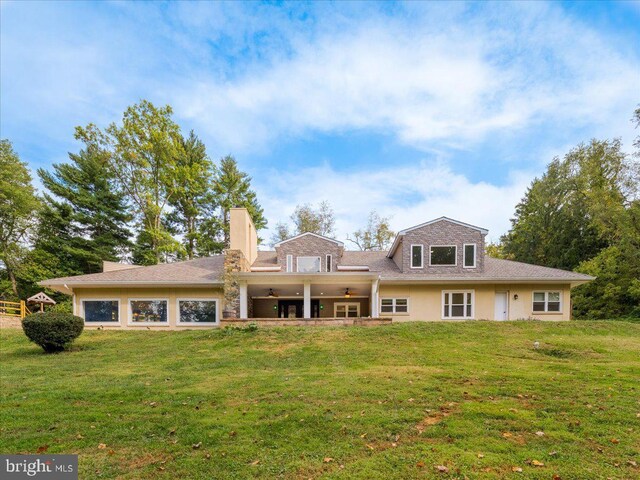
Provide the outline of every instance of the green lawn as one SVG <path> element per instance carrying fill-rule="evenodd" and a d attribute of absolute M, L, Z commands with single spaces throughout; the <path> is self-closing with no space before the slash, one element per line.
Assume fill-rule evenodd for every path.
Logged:
<path fill-rule="evenodd" d="M 262 329 L 252 333 L 220 331 L 141 332 L 85 331 L 71 352 L 46 356 L 17 329 L 0 331 L 0 453 L 79 453 L 81 478 L 171 479 L 180 478 L 334 478 L 338 479 L 441 478 L 504 478 L 549 479 L 638 478 L 640 469 L 640 324 L 624 322 L 468 322 L 460 323 L 418 323 L 366 328 L 296 328 Z"/>

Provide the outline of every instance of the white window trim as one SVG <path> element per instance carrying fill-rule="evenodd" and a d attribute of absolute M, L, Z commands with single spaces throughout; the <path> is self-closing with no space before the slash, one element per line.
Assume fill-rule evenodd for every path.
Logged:
<path fill-rule="evenodd" d="M 415 269 L 420 269 L 424 268 L 424 245 L 420 244 L 411 244 L 410 247 L 410 268 Z M 420 247 L 421 252 L 421 256 L 420 257 L 421 261 L 420 266 L 414 266 L 413 263 L 413 248 L 415 247 Z"/>
<path fill-rule="evenodd" d="M 361 308 L 360 302 L 335 302 L 334 305 L 334 318 L 338 318 L 337 315 L 337 307 L 340 306 L 345 306 L 346 310 L 346 313 L 348 313 L 348 306 L 352 305 L 356 305 L 357 307 L 357 317 L 360 317 L 360 306 Z M 352 317 L 344 317 L 347 318 L 354 318 Z"/>
<path fill-rule="evenodd" d="M 441 296 L 441 320 L 464 320 L 475 319 L 475 289 L 469 290 L 443 290 Z M 464 305 L 464 310 L 465 316 L 459 317 L 461 316 L 449 316 L 445 317 L 445 294 L 449 294 L 450 300 L 452 299 L 451 295 L 455 293 L 460 293 L 464 294 L 465 302 L 466 302 L 466 295 L 471 292 L 471 316 L 466 316 L 466 303 Z M 450 314 L 452 311 L 450 303 Z"/>
<path fill-rule="evenodd" d="M 332 263 L 332 254 L 326 254 L 325 259 L 325 270 L 328 274 L 329 273 L 333 271 L 332 268 L 333 268 Z"/>
<path fill-rule="evenodd" d="M 531 301 L 531 310 L 533 315 L 538 314 L 563 314 L 563 290 L 537 290 L 532 292 Z M 548 311 L 548 293 L 559 293 L 559 311 Z M 543 293 L 545 298 L 544 303 L 544 311 L 534 311 L 533 307 L 535 295 L 537 293 Z"/>
<path fill-rule="evenodd" d="M 319 256 L 315 256 L 311 255 L 313 256 L 296 256 L 296 272 L 299 273 L 317 273 L 322 271 L 322 258 Z M 314 258 L 318 260 L 319 270 L 316 272 L 300 272 L 299 269 L 299 259 L 301 258 Z"/>
<path fill-rule="evenodd" d="M 463 245 L 463 268 L 476 268 L 477 264 L 477 244 L 475 243 L 466 243 L 464 244 Z M 473 265 L 469 266 L 466 265 L 466 247 L 468 246 L 473 246 L 474 248 L 473 261 Z"/>
<path fill-rule="evenodd" d="M 116 325 L 121 326 L 122 322 L 120 307 L 121 307 L 120 300 L 119 298 L 81 298 L 80 303 L 80 317 L 84 320 L 86 325 L 99 325 L 103 324 L 108 325 Z M 111 321 L 105 322 L 87 322 L 85 318 L 85 311 L 84 302 L 87 301 L 116 301 L 118 304 L 118 321 L 116 322 Z"/>
<path fill-rule="evenodd" d="M 286 270 L 288 273 L 292 273 L 293 269 L 293 255 L 289 254 L 287 255 L 286 256 Z"/>
<path fill-rule="evenodd" d="M 128 313 L 127 324 L 129 326 L 135 326 L 139 325 L 148 326 L 154 326 L 161 327 L 170 325 L 169 298 L 157 298 L 137 297 L 127 298 Z M 131 302 L 134 301 L 165 301 L 167 306 L 167 322 L 134 322 L 132 318 L 132 313 Z"/>
<path fill-rule="evenodd" d="M 379 308 L 378 312 L 380 316 L 389 315 L 409 315 L 410 311 L 410 297 L 381 297 L 379 301 Z M 407 312 L 396 312 L 396 301 L 399 299 L 406 300 L 407 304 Z M 382 300 L 392 300 L 392 312 L 382 312 Z"/>
<path fill-rule="evenodd" d="M 457 265 L 457 245 L 429 245 L 429 266 L 440 267 L 456 267 Z M 451 247 L 455 248 L 455 263 L 453 264 L 437 264 L 433 265 L 431 262 L 431 249 L 434 247 Z"/>
<path fill-rule="evenodd" d="M 219 325 L 220 321 L 220 303 L 218 298 L 207 297 L 186 297 L 182 298 L 176 298 L 176 326 L 215 326 Z M 200 301 L 215 302 L 216 322 L 181 322 L 180 303 L 182 301 Z"/>

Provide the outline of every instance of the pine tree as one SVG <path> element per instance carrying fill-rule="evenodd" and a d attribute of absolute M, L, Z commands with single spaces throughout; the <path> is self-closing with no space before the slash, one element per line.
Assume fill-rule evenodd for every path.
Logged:
<path fill-rule="evenodd" d="M 76 139 L 84 141 L 84 148 L 77 154 L 69 153 L 70 163 L 54 164 L 51 172 L 39 168 L 38 173 L 43 185 L 47 190 L 44 195 L 44 205 L 40 215 L 40 224 L 35 247 L 52 253 L 59 257 L 68 273 L 91 273 L 101 271 L 103 260 L 118 261 L 130 247 L 129 238 L 131 234 L 126 225 L 131 219 L 124 200 L 114 188 L 115 181 L 112 171 L 109 167 L 109 153 L 100 147 L 95 127 L 90 126 L 85 129 L 77 129 Z"/>
<path fill-rule="evenodd" d="M 217 238 L 223 248 L 228 248 L 230 231 L 229 226 L 231 208 L 243 207 L 247 209 L 258 231 L 266 226 L 267 221 L 257 200 L 256 194 L 251 188 L 251 178 L 245 173 L 239 170 L 235 159 L 230 155 L 221 160 L 213 182 L 212 194 L 208 202 L 210 212 L 217 211 L 216 219 L 212 214 L 212 219 L 203 226 L 203 235 L 209 235 L 213 238 Z M 222 238 L 215 234 L 222 229 Z"/>

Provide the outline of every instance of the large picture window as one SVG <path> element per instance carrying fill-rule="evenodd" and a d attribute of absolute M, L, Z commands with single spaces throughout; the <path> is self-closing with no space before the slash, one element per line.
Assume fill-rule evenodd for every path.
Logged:
<path fill-rule="evenodd" d="M 457 263 L 457 246 L 430 246 L 430 265 L 439 266 L 455 266 Z"/>
<path fill-rule="evenodd" d="M 411 268 L 423 268 L 423 245 L 411 245 Z"/>
<path fill-rule="evenodd" d="M 455 319 L 474 318 L 474 291 L 443 291 L 443 304 L 442 317 L 445 319 Z"/>
<path fill-rule="evenodd" d="M 83 300 L 82 305 L 85 322 L 108 323 L 114 322 L 115 323 L 119 322 L 119 300 Z"/>
<path fill-rule="evenodd" d="M 561 292 L 557 291 L 546 291 L 542 292 L 533 292 L 533 312 L 550 312 L 557 313 L 561 312 Z"/>
<path fill-rule="evenodd" d="M 381 307 L 380 309 L 381 313 L 390 313 L 394 314 L 401 313 L 408 313 L 408 298 L 382 298 L 381 301 Z"/>
<path fill-rule="evenodd" d="M 178 324 L 217 324 L 217 301 L 214 299 L 180 299 L 178 302 Z"/>
<path fill-rule="evenodd" d="M 316 256 L 298 256 L 297 259 L 297 271 L 301 273 L 311 273 L 320 272 L 320 257 Z"/>
<path fill-rule="evenodd" d="M 168 323 L 167 312 L 167 300 L 149 299 L 137 299 L 135 300 L 130 300 L 130 321 L 132 324 L 141 323 Z"/>

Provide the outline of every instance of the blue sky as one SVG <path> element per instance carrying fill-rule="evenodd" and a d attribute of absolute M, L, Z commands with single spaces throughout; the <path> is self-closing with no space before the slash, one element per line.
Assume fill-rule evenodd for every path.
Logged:
<path fill-rule="evenodd" d="M 628 151 L 635 133 L 630 119 L 640 95 L 640 3 L 577 2 L 563 3 L 364 3 L 54 2 L 1 2 L 1 137 L 10 139 L 18 153 L 34 170 L 67 160 L 67 152 L 80 148 L 73 140 L 73 127 L 91 122 L 103 126 L 118 120 L 126 107 L 142 98 L 174 106 L 174 117 L 186 133 L 192 128 L 205 142 L 212 159 L 232 153 L 250 174 L 271 225 L 288 217 L 297 203 L 329 201 L 336 212 L 339 239 L 363 225 L 370 209 L 389 217 L 397 230 L 443 215 L 489 228 L 492 240 L 507 230 L 514 207 L 533 178 L 543 172 L 547 162 L 584 140 L 621 137 Z"/>

